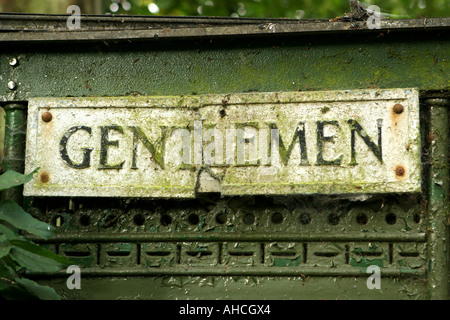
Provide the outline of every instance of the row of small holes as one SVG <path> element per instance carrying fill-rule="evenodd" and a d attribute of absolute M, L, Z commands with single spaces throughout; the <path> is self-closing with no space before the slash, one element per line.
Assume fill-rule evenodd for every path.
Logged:
<path fill-rule="evenodd" d="M 277 212 L 271 215 L 271 220 L 273 224 L 281 224 L 285 218 L 281 213 Z M 243 220 L 244 224 L 251 225 L 255 223 L 256 219 L 254 214 L 248 213 L 244 215 Z M 141 226 L 145 224 L 145 216 L 141 214 L 136 214 L 133 218 L 134 225 Z M 340 223 L 340 216 L 333 213 L 328 216 L 328 223 L 335 226 Z M 160 219 L 161 226 L 169 226 L 172 222 L 172 217 L 167 214 L 163 214 Z M 306 225 L 310 224 L 312 220 L 310 215 L 307 213 L 301 214 L 299 220 L 301 224 Z M 385 218 L 386 223 L 390 225 L 395 225 L 397 221 L 396 215 L 392 213 L 388 213 Z M 368 219 L 367 215 L 361 213 L 356 218 L 356 222 L 360 225 L 365 225 L 368 223 Z M 188 222 L 193 225 L 197 225 L 200 221 L 198 214 L 190 214 L 188 217 Z M 227 219 L 226 214 L 220 213 L 216 215 L 215 219 L 218 224 L 225 224 Z M 87 215 L 82 215 L 79 220 L 79 223 L 83 226 L 88 226 L 90 223 L 90 217 Z M 60 226 L 64 223 L 63 216 L 55 216 L 53 225 Z M 412 220 L 416 223 L 420 223 L 421 218 L 419 214 L 415 214 Z"/>

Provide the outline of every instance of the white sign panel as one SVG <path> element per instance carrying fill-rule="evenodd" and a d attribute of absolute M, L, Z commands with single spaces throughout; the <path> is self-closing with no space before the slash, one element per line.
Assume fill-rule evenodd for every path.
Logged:
<path fill-rule="evenodd" d="M 133 197 L 191 198 L 202 192 L 219 192 L 223 195 L 261 195 L 391 193 L 421 192 L 420 132 L 418 90 L 414 89 L 374 90 L 232 94 L 167 97 L 36 98 L 29 101 L 26 156 L 26 172 L 40 168 L 33 181 L 25 185 L 24 194 L 28 196 Z"/>

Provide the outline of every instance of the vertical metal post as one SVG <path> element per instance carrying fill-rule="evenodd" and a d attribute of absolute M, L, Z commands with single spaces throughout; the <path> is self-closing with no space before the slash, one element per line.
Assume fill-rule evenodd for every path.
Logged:
<path fill-rule="evenodd" d="M 447 277 L 448 273 L 448 233 L 449 205 L 448 192 L 449 194 L 449 169 L 448 146 L 449 123 L 448 119 L 449 113 L 450 100 L 446 99 L 428 99 L 424 102 L 430 109 L 430 131 L 428 140 L 431 144 L 431 159 L 429 187 L 428 223 L 427 254 L 428 268 L 427 272 L 428 290 L 430 299 L 447 299 L 448 295 L 448 281 Z"/>
<path fill-rule="evenodd" d="M 16 171 L 22 173 L 24 172 L 25 148 L 26 134 L 26 106 L 22 104 L 15 103 L 11 104 L 7 104 L 4 108 L 5 112 L 5 134 L 4 157 L 1 165 L 3 173 L 9 170 Z M 1 195 L 2 199 L 9 199 L 21 204 L 23 199 L 22 192 L 22 187 L 17 187 L 2 191 Z"/>

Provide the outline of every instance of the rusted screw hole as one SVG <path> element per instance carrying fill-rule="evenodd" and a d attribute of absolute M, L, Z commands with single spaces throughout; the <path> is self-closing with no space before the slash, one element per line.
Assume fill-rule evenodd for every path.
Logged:
<path fill-rule="evenodd" d="M 193 213 L 188 216 L 188 222 L 192 225 L 198 225 L 199 221 L 199 216 L 197 214 Z"/>
<path fill-rule="evenodd" d="M 227 218 L 225 214 L 224 213 L 220 213 L 218 214 L 217 214 L 215 219 L 218 224 L 222 224 L 226 223 Z"/>
<path fill-rule="evenodd" d="M 307 225 L 311 223 L 311 218 L 310 214 L 306 213 L 302 213 L 300 217 L 300 221 L 303 225 Z"/>
<path fill-rule="evenodd" d="M 366 215 L 362 213 L 360 214 L 356 217 L 356 219 L 357 223 L 361 225 L 366 225 L 368 223 L 368 219 L 367 215 Z"/>
<path fill-rule="evenodd" d="M 282 214 L 278 212 L 277 212 L 273 214 L 272 215 L 271 219 L 272 223 L 277 224 L 278 224 L 282 223 L 284 218 Z"/>
<path fill-rule="evenodd" d="M 331 225 L 335 226 L 339 224 L 340 222 L 340 217 L 336 214 L 333 213 L 328 216 L 328 223 Z"/>
<path fill-rule="evenodd" d="M 49 173 L 41 173 L 40 178 L 41 182 L 46 183 L 50 180 L 50 178 L 48 174 Z"/>
<path fill-rule="evenodd" d="M 395 171 L 397 176 L 404 176 L 405 172 L 405 169 L 403 167 L 399 166 L 400 167 L 397 167 Z"/>
<path fill-rule="evenodd" d="M 420 224 L 421 218 L 420 214 L 415 214 L 413 218 L 413 221 L 418 224 L 419 222 Z"/>
<path fill-rule="evenodd" d="M 165 226 L 169 226 L 172 222 L 172 218 L 169 216 L 171 215 L 163 214 L 160 219 L 160 221 L 161 225 Z"/>
<path fill-rule="evenodd" d="M 90 222 L 90 217 L 87 215 L 82 215 L 79 220 L 79 223 L 83 226 L 89 226 Z"/>
<path fill-rule="evenodd" d="M 404 109 L 404 106 L 401 104 L 395 104 L 393 108 L 393 110 L 396 114 L 400 114 L 403 113 Z"/>
<path fill-rule="evenodd" d="M 47 111 L 48 112 L 44 112 L 42 115 L 42 120 L 45 122 L 50 122 L 52 119 L 52 115 L 51 113 Z"/>
<path fill-rule="evenodd" d="M 243 218 L 243 220 L 246 225 L 250 225 L 254 223 L 255 222 L 255 218 L 254 214 L 248 213 L 250 214 L 246 214 Z"/>
<path fill-rule="evenodd" d="M 133 220 L 134 224 L 138 226 L 142 226 L 145 222 L 145 218 L 144 215 L 140 214 L 136 214 L 135 216 L 134 214 Z"/>
<path fill-rule="evenodd" d="M 397 218 L 395 214 L 391 213 L 390 213 L 386 215 L 385 219 L 387 224 L 392 225 L 396 224 L 397 220 Z"/>

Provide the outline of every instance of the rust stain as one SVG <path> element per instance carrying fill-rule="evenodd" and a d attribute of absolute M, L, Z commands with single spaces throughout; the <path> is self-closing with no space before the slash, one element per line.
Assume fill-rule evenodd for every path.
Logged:
<path fill-rule="evenodd" d="M 45 122 L 49 122 L 51 121 L 53 117 L 51 113 L 47 111 L 46 113 L 45 111 L 42 115 L 42 120 Z"/>
<path fill-rule="evenodd" d="M 395 104 L 393 108 L 393 110 L 395 114 L 399 114 L 403 113 L 404 109 L 404 106 L 401 104 Z"/>
<path fill-rule="evenodd" d="M 44 171 L 40 174 L 40 178 L 41 182 L 45 183 L 49 182 L 50 178 L 49 173 L 47 171 Z"/>
<path fill-rule="evenodd" d="M 395 170 L 396 176 L 399 177 L 403 177 L 405 174 L 405 170 L 403 166 L 397 166 Z"/>

